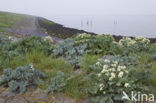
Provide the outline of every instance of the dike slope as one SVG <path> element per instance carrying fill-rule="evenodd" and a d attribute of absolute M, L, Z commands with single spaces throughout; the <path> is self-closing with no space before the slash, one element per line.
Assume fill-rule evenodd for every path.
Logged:
<path fill-rule="evenodd" d="M 0 10 L 0 36 L 5 34 L 20 35 L 25 36 L 32 35 L 41 36 L 45 36 L 50 35 L 55 40 L 60 40 L 68 38 L 73 37 L 80 33 L 86 33 L 94 35 L 96 35 L 95 33 L 87 32 L 83 30 L 80 30 L 72 28 L 65 27 L 62 25 L 46 19 L 45 18 L 29 15 L 21 14 L 6 12 L 1 12 Z M 124 37 L 125 36 L 117 36 L 113 35 L 113 36 L 116 40 L 117 41 Z M 156 38 L 148 38 L 150 39 L 152 43 L 156 43 Z"/>

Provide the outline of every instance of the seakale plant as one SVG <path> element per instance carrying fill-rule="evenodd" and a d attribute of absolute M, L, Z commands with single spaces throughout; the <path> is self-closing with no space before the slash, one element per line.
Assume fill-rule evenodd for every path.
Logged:
<path fill-rule="evenodd" d="M 29 64 L 31 65 L 20 67 L 18 67 L 18 68 L 14 70 L 10 68 L 6 69 L 4 69 L 3 73 L 0 77 L 0 84 L 6 84 L 9 88 L 10 91 L 14 92 L 18 91 L 23 93 L 24 92 L 25 92 L 27 87 L 29 86 L 36 85 L 43 83 L 42 78 L 46 77 L 46 74 L 42 72 L 37 69 L 34 68 L 32 64 Z"/>
<path fill-rule="evenodd" d="M 85 44 L 75 45 L 75 40 L 73 39 L 68 39 L 66 40 L 65 40 L 59 43 L 59 44 L 57 48 L 58 49 L 54 49 L 54 54 L 57 56 L 62 56 L 66 58 L 69 63 L 75 65 L 75 66 L 79 66 L 80 64 L 79 65 L 81 57 L 81 56 L 87 54 L 88 51 L 86 50 L 87 44 Z"/>
<path fill-rule="evenodd" d="M 51 79 L 51 83 L 47 90 L 48 93 L 60 92 L 63 91 L 67 83 L 67 76 L 64 72 L 58 71 L 56 77 L 54 77 Z"/>
<path fill-rule="evenodd" d="M 96 64 L 92 66 L 93 70 L 93 72 L 89 75 L 90 79 L 94 82 L 89 90 L 89 91 L 94 97 L 93 96 L 93 101 L 96 103 L 114 103 L 118 101 L 123 101 L 124 103 L 128 101 L 124 100 L 122 100 L 122 95 L 123 91 L 127 93 L 131 93 L 132 90 L 135 93 L 141 92 L 142 93 L 148 91 L 148 87 L 143 83 L 149 79 L 149 75 L 150 73 L 146 71 L 148 70 L 143 70 L 139 71 L 139 68 L 135 68 L 135 67 L 133 64 L 133 63 L 124 62 L 124 58 L 120 57 L 121 58 L 115 57 L 111 57 L 113 58 L 105 59 L 100 59 Z M 131 61 L 130 59 L 129 61 Z"/>

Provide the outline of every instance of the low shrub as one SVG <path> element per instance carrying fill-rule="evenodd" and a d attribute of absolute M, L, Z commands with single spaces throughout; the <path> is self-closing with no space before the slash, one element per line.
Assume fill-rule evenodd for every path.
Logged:
<path fill-rule="evenodd" d="M 7 84 L 8 87 L 9 85 L 9 90 L 14 92 L 17 91 L 22 92 L 22 93 L 26 91 L 26 87 L 33 85 L 37 85 L 43 83 L 42 79 L 40 78 L 46 77 L 46 74 L 34 68 L 32 64 L 29 64 L 31 65 L 16 68 L 15 70 L 8 68 L 9 69 L 4 69 L 3 73 L 0 77 L 0 84 Z"/>
<path fill-rule="evenodd" d="M 131 53 L 132 53 L 144 52 L 142 51 L 150 53 L 154 52 L 154 49 L 150 42 L 151 41 L 143 37 L 137 37 L 133 39 L 127 37 L 125 38 L 124 38 L 119 41 L 119 45 L 121 46 L 123 52 L 127 55 Z"/>
<path fill-rule="evenodd" d="M 96 54 L 100 55 L 100 54 L 102 55 L 115 53 L 117 51 L 111 51 L 116 49 L 112 49 L 116 46 L 115 45 L 117 46 L 114 39 L 111 35 L 100 35 L 92 36 L 88 34 L 81 34 L 75 38 L 76 42 L 76 45 L 85 44 L 87 44 L 87 46 L 85 50 L 88 50 L 90 54 L 94 54 L 92 55 Z"/>
<path fill-rule="evenodd" d="M 92 55 L 87 55 L 83 56 L 80 63 L 80 67 L 84 72 L 88 72 L 91 71 L 91 67 L 90 66 L 94 64 L 95 64 L 99 57 L 100 56 Z"/>
<path fill-rule="evenodd" d="M 87 45 L 85 44 L 77 45 L 76 47 L 75 42 L 75 40 L 71 39 L 68 39 L 62 42 L 59 43 L 61 44 L 59 44 L 57 49 L 54 50 L 54 54 L 57 56 L 64 56 L 70 64 L 72 64 L 76 66 L 79 66 L 80 64 L 79 65 L 81 57 L 81 56 L 87 54 L 87 51 L 85 51 Z"/>
<path fill-rule="evenodd" d="M 31 36 L 33 37 L 30 37 L 24 38 L 16 42 L 12 42 L 11 40 L 7 39 L 3 38 L 5 39 L 0 39 L 0 68 L 5 68 L 10 65 L 10 64 L 13 60 L 13 59 L 17 58 L 16 59 L 24 56 L 24 58 L 26 54 L 31 53 L 35 51 L 39 51 L 43 53 L 44 55 L 48 56 L 52 54 L 53 53 L 53 49 L 56 47 L 51 44 L 51 43 L 46 40 L 45 40 L 41 37 Z"/>
<path fill-rule="evenodd" d="M 143 83 L 149 79 L 149 74 L 146 70 L 142 70 L 140 71 L 135 68 L 133 64 L 132 66 L 131 63 L 128 65 L 123 62 L 122 58 L 114 57 L 113 57 L 109 59 L 100 59 L 96 64 L 92 66 L 94 71 L 89 77 L 94 81 L 94 85 L 91 87 L 94 89 L 90 89 L 90 93 L 95 96 L 92 100 L 96 103 L 108 103 L 112 102 L 113 103 L 116 101 L 124 101 L 126 100 L 122 100 L 122 94 L 124 90 L 127 93 L 131 93 L 132 90 L 135 93 L 141 92 L 143 93 L 148 90 L 147 86 Z"/>
<path fill-rule="evenodd" d="M 56 77 L 54 77 L 51 79 L 51 83 L 47 90 L 48 93 L 60 92 L 63 91 L 67 83 L 67 76 L 63 73 L 65 72 L 58 71 Z"/>
<path fill-rule="evenodd" d="M 17 42 L 11 43 L 9 47 L 8 51 L 15 51 L 19 53 L 27 53 L 33 51 L 34 49 L 39 51 L 43 51 L 45 54 L 50 55 L 52 52 L 54 48 L 54 47 L 51 43 L 46 40 L 45 40 L 41 37 L 35 36 L 31 36 L 20 40 Z"/>

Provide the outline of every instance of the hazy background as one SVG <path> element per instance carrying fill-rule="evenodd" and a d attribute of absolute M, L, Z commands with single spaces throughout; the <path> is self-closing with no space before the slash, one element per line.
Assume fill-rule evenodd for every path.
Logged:
<path fill-rule="evenodd" d="M 156 0 L 0 0 L 0 10 L 7 11 L 22 13 L 26 13 L 29 14 L 42 16 L 59 15 L 67 14 L 86 15 L 108 15 L 106 14 L 113 15 L 125 15 L 129 14 L 136 15 L 156 15 Z"/>
<path fill-rule="evenodd" d="M 0 0 L 0 11 L 6 11 L 20 13 L 28 14 L 45 17 L 46 18 L 56 22 L 64 25 L 65 26 L 84 30 L 97 33 L 109 33 L 119 35 L 129 35 L 136 36 L 140 35 L 150 37 L 156 37 L 156 0 Z"/>

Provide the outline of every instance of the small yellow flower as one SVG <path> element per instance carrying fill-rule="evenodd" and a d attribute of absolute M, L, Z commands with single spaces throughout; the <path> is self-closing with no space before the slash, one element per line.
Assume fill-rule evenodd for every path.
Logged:
<path fill-rule="evenodd" d="M 6 88 L 6 92 L 7 91 L 10 89 Z"/>
<path fill-rule="evenodd" d="M 42 103 L 46 103 L 43 101 L 39 102 Z"/>

